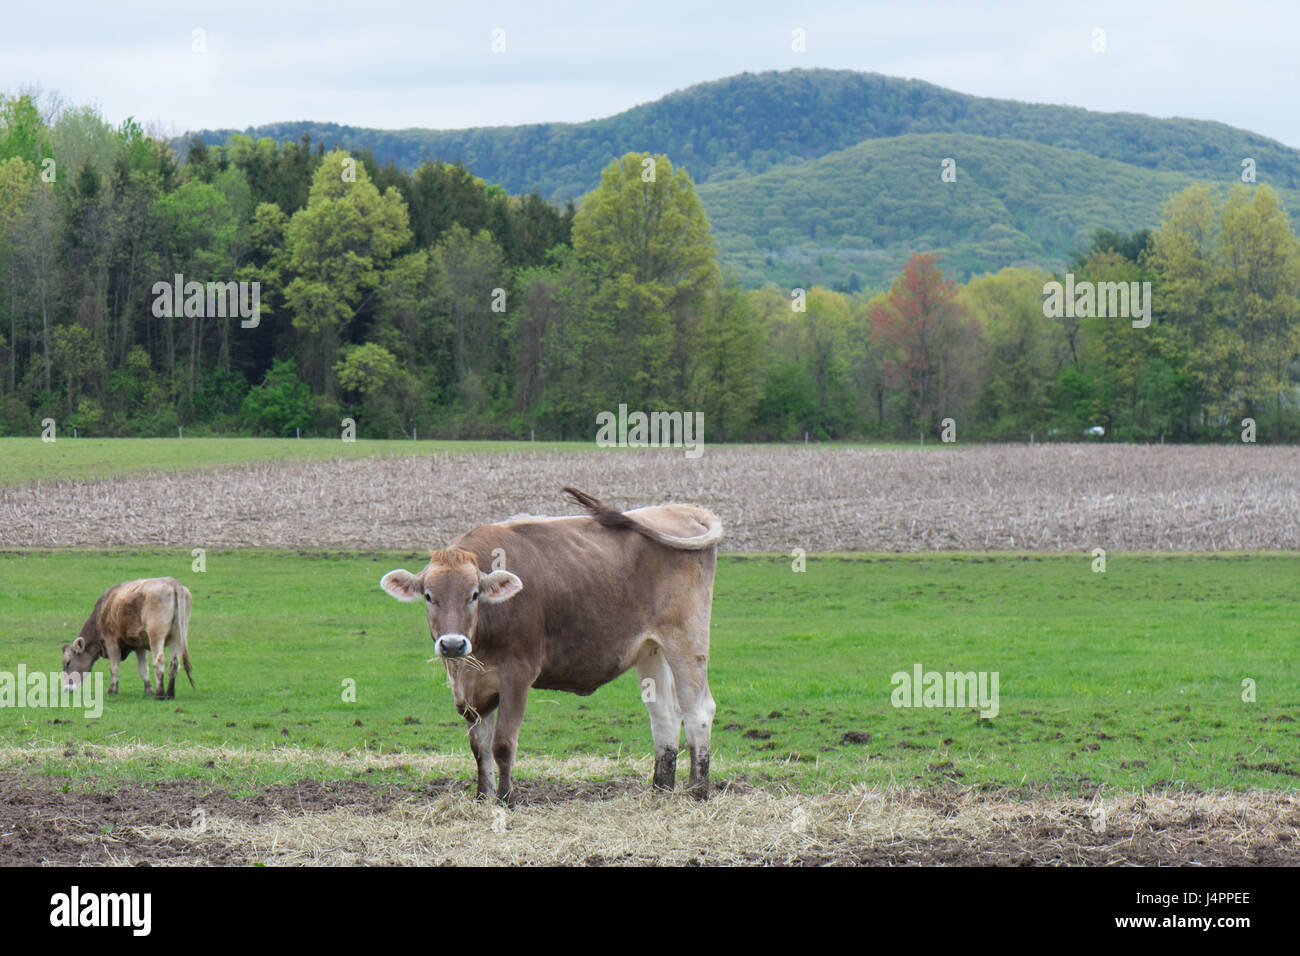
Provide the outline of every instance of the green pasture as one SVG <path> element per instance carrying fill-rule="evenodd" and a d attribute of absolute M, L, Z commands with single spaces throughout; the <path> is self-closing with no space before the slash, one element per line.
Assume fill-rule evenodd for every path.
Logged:
<path fill-rule="evenodd" d="M 571 452 L 596 450 L 592 442 L 467 441 L 451 440 L 360 440 L 346 443 L 340 439 L 208 438 L 123 438 L 101 439 L 60 436 L 50 443 L 37 438 L 0 438 L 0 485 L 13 485 L 36 481 L 98 479 L 148 472 L 173 472 L 254 462 L 316 460 L 343 458 L 421 456 L 439 454 L 507 454 L 543 449 Z"/>
<path fill-rule="evenodd" d="M 716 776 L 812 791 L 849 783 L 952 788 L 1012 788 L 1036 795 L 1172 787 L 1291 789 L 1300 781 L 1300 660 L 1296 652 L 1300 554 L 1126 555 L 1111 553 L 1106 573 L 1092 573 L 1090 556 L 994 555 L 814 556 L 798 574 L 786 558 L 722 556 L 718 568 L 709 677 L 718 706 L 714 738 Z M 146 699 L 131 659 L 123 664 L 120 693 L 95 720 L 73 710 L 0 708 L 0 768 L 17 766 L 80 786 L 115 780 L 184 777 L 247 787 L 310 776 L 349 777 L 363 772 L 337 766 L 269 767 L 233 781 L 220 763 L 185 755 L 188 746 L 362 754 L 464 754 L 460 770 L 469 786 L 473 761 L 418 606 L 398 604 L 378 589 L 379 576 L 395 566 L 419 567 L 416 554 L 210 551 L 204 573 L 192 572 L 189 551 L 69 551 L 12 551 L 0 554 L 0 671 L 58 669 L 60 644 L 73 638 L 97 596 L 111 584 L 134 577 L 175 575 L 195 594 L 190 644 L 198 690 L 179 680 L 174 701 Z M 534 691 L 520 741 L 519 775 L 530 777 L 530 756 L 626 757 L 651 753 L 650 728 L 631 673 L 587 697 Z M 999 714 L 983 720 L 973 708 L 897 708 L 891 705 L 893 673 L 925 670 L 999 672 Z M 87 744 L 178 747 L 174 755 L 105 761 Z M 419 783 L 400 767 L 367 772 L 366 778 Z M 1245 680 L 1253 681 L 1255 701 L 1242 700 Z M 356 702 L 343 699 L 348 680 L 355 681 Z"/>

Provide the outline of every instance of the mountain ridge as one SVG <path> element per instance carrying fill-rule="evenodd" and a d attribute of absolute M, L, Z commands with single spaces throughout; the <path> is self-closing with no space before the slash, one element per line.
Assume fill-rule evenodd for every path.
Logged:
<path fill-rule="evenodd" d="M 885 284 L 913 251 L 939 251 L 945 271 L 962 281 L 976 273 L 1015 265 L 1057 269 L 1101 227 L 1127 233 L 1157 223 L 1167 197 L 1200 180 L 1181 172 L 1148 170 L 1078 151 L 1026 142 L 963 134 L 931 133 L 864 141 L 798 167 L 778 167 L 745 179 L 709 182 L 698 186 L 723 259 L 747 285 L 770 279 L 788 287 L 814 283 L 837 287 Z M 941 162 L 955 158 L 955 182 L 941 181 Z M 1300 204 L 1300 191 L 1279 190 L 1293 208 Z"/>
<path fill-rule="evenodd" d="M 815 158 L 861 141 L 915 132 L 973 132 L 1072 148 L 1143 167 L 1225 175 L 1250 156 L 1284 188 L 1300 188 L 1300 150 L 1220 121 L 1153 117 L 1138 113 L 1090 111 L 1084 108 L 969 95 L 923 81 L 847 70 L 791 70 L 740 74 L 686 87 L 607 117 L 575 123 L 559 122 L 446 129 L 407 127 L 396 131 L 298 120 L 236 130 L 200 130 L 193 133 L 212 146 L 235 134 L 297 140 L 304 131 L 329 144 L 372 149 L 377 160 L 413 170 L 422 160 L 462 161 L 478 175 L 517 194 L 537 190 L 548 200 L 574 199 L 594 187 L 608 158 L 640 147 L 667 154 L 699 183 L 761 172 L 776 165 Z"/>

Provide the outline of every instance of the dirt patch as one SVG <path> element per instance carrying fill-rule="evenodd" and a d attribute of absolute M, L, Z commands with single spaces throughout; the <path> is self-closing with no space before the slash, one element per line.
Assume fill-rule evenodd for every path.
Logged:
<path fill-rule="evenodd" d="M 364 817 L 390 813 L 396 806 L 417 807 L 473 792 L 473 784 L 458 778 L 436 778 L 411 786 L 305 779 L 291 785 L 270 785 L 257 794 L 233 797 L 226 790 L 180 780 L 146 784 L 121 784 L 103 789 L 64 789 L 16 772 L 0 772 L 0 865 L 29 865 L 59 863 L 117 863 L 125 853 L 133 863 L 176 862 L 178 852 L 192 849 L 185 841 L 138 839 L 142 828 L 194 831 L 212 817 L 254 825 L 273 825 L 287 818 L 319 816 L 323 812 L 345 811 L 349 816 Z M 582 801 L 601 801 L 645 790 L 644 781 L 631 777 L 606 781 L 520 781 L 517 785 L 517 808 L 548 807 Z M 205 846 L 202 862 L 238 862 L 230 854 Z M 743 779 L 719 782 L 719 790 L 741 793 L 751 789 Z"/>
<path fill-rule="evenodd" d="M 523 781 L 518 806 L 509 810 L 474 799 L 464 779 L 432 779 L 413 787 L 307 780 L 241 797 L 188 781 L 121 785 L 107 790 L 63 790 L 40 777 L 0 772 L 0 865 L 78 864 L 211 865 L 235 864 L 526 865 L 533 864 L 630 865 L 1027 865 L 1295 865 L 1300 862 L 1300 795 L 1275 793 L 1122 795 L 1109 800 L 1016 798 L 1008 794 L 853 788 L 812 796 L 750 786 L 742 779 L 724 783 L 713 800 L 702 804 L 681 794 L 653 794 L 642 779 Z"/>
<path fill-rule="evenodd" d="M 94 481 L 59 481 L 0 488 L 0 547 L 134 546 L 274 547 L 420 549 L 514 514 L 573 514 L 559 488 L 571 483 L 624 508 L 681 500 L 700 502 L 715 511 L 726 525 L 725 551 L 785 553 L 795 544 L 811 553 L 854 551 L 1090 551 L 1099 544 L 1121 551 L 1296 549 L 1294 504 L 1300 493 L 1300 450 L 1285 447 L 1080 445 L 958 446 L 929 450 L 751 446 L 708 447 L 700 459 L 686 459 L 677 449 L 434 456 L 245 464 L 206 471 Z M 799 474 L 798 494 L 791 496 L 787 476 Z"/>

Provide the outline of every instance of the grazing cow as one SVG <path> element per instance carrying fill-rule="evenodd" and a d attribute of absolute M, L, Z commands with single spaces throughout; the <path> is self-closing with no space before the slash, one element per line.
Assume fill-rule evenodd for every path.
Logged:
<path fill-rule="evenodd" d="M 586 696 L 635 666 L 649 714 L 655 753 L 654 787 L 669 790 L 675 786 L 676 760 L 683 720 L 691 759 L 689 791 L 707 799 L 711 728 L 715 710 L 707 679 L 712 591 L 721 523 L 711 512 L 693 505 L 671 504 L 620 512 L 568 486 L 564 490 L 590 514 L 555 518 L 521 517 L 471 530 L 453 540 L 446 550 L 430 551 L 431 562 L 417 575 L 401 568 L 384 574 L 379 585 L 399 601 L 425 602 L 431 637 L 447 671 L 458 713 L 465 717 L 478 770 L 477 794 L 487 798 L 493 789 L 492 758 L 499 772 L 497 797 L 512 802 L 512 766 L 530 687 L 561 690 Z"/>
<path fill-rule="evenodd" d="M 188 627 L 192 604 L 191 591 L 173 577 L 134 580 L 111 587 L 97 601 L 93 611 L 73 643 L 63 645 L 63 666 L 65 685 L 70 691 L 76 687 L 100 657 L 108 657 L 111 674 L 109 694 L 117 694 L 120 665 L 124 653 L 135 652 L 138 671 L 143 681 L 146 695 L 154 695 L 160 700 L 173 699 L 178 657 L 193 688 L 193 682 L 187 644 Z M 171 650 L 168 682 L 164 693 L 163 664 L 166 647 Z M 148 667 L 151 661 L 157 684 L 156 695 L 150 680 Z"/>

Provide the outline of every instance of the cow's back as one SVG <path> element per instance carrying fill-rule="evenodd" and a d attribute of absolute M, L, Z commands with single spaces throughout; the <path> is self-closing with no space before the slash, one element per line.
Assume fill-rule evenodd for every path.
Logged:
<path fill-rule="evenodd" d="M 533 686 L 588 694 L 631 667 L 640 642 L 647 633 L 689 625 L 684 617 L 697 612 L 703 589 L 706 616 L 716 560 L 716 548 L 685 552 L 654 542 L 632 529 L 604 527 L 588 515 L 563 518 L 529 519 L 478 528 L 454 540 L 451 546 L 474 552 L 483 570 L 502 566 L 522 579 L 523 591 L 506 603 L 480 607 L 476 656 L 491 664 L 495 659 L 527 657 L 540 672 Z M 689 521 L 683 521 L 679 530 L 690 530 Z"/>
<path fill-rule="evenodd" d="M 125 647 L 148 647 L 148 627 L 151 621 L 158 620 L 169 632 L 177 614 L 182 608 L 188 613 L 188 589 L 175 578 L 165 577 L 132 580 L 113 587 L 104 595 L 100 619 L 100 629 L 105 638 L 115 639 Z"/>

